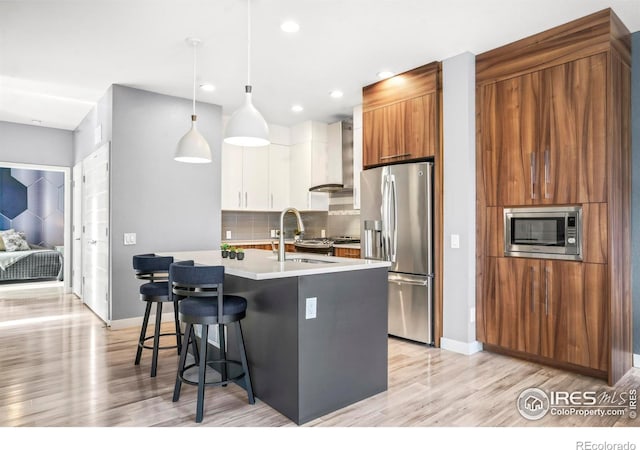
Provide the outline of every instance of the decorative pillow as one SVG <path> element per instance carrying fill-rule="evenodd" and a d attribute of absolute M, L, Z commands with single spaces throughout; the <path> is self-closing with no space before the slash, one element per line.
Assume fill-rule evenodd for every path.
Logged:
<path fill-rule="evenodd" d="M 5 248 L 7 252 L 31 250 L 27 242 L 23 237 L 25 233 L 21 233 L 15 232 L 11 233 L 3 232 L 1 235 Z"/>
<path fill-rule="evenodd" d="M 0 230 L 0 251 L 6 251 L 3 239 L 3 235 L 6 234 L 11 234 L 15 233 L 15 230 L 13 229 L 10 229 L 6 230 Z"/>

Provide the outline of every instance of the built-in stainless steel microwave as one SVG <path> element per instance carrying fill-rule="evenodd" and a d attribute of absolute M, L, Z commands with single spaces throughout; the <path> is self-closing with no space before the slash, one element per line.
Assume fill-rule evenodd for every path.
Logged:
<path fill-rule="evenodd" d="M 575 260 L 582 260 L 582 208 L 578 206 L 567 206 L 555 207 L 538 207 L 504 208 L 504 252 L 506 256 Z"/>

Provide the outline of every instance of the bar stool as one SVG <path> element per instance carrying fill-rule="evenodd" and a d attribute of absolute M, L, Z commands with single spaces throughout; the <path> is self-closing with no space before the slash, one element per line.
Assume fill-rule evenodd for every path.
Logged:
<path fill-rule="evenodd" d="M 134 365 L 139 365 L 143 349 L 152 349 L 151 377 L 155 377 L 157 370 L 158 350 L 176 348 L 179 354 L 181 349 L 181 335 L 178 314 L 178 302 L 169 291 L 168 275 L 169 267 L 173 262 L 173 257 L 160 257 L 152 253 L 133 256 L 133 266 L 137 279 L 150 281 L 141 285 L 139 289 L 141 300 L 146 302 L 146 306 Z M 160 333 L 163 302 L 174 302 L 174 309 L 175 333 Z M 154 334 L 150 336 L 145 335 L 153 302 L 156 303 L 156 316 Z M 177 345 L 161 347 L 159 346 L 160 336 L 176 336 Z M 153 339 L 153 346 L 148 346 L 144 343 L 149 339 Z"/>
<path fill-rule="evenodd" d="M 197 397 L 196 422 L 200 423 L 203 419 L 205 386 L 226 386 L 229 382 L 243 379 L 247 392 L 249 405 L 255 403 L 251 382 L 240 320 L 246 316 L 247 302 L 245 298 L 234 295 L 225 295 L 223 291 L 224 266 L 195 266 L 191 267 L 173 264 L 169 267 L 173 293 L 180 299 L 179 306 L 180 318 L 185 324 L 185 343 L 180 354 L 173 399 L 174 403 L 179 400 L 182 383 L 198 386 Z M 226 327 L 231 324 L 235 324 L 236 333 L 241 361 L 227 359 L 224 332 Z M 210 325 L 218 325 L 220 348 L 220 359 L 207 361 L 207 346 Z M 194 364 L 186 365 L 188 343 L 195 341 L 194 328 L 195 323 L 201 325 L 201 340 L 199 354 Z M 206 365 L 219 366 L 221 377 L 220 381 L 206 382 Z M 185 370 L 198 366 L 198 382 L 189 380 L 184 377 Z M 228 377 L 227 370 L 229 365 L 241 366 L 243 372 L 233 377 Z"/>

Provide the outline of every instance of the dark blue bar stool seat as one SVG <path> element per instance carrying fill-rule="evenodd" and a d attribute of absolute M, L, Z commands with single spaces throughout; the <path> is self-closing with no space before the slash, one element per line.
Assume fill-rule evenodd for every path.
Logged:
<path fill-rule="evenodd" d="M 250 404 L 255 404 L 240 320 L 246 316 L 247 302 L 245 298 L 234 295 L 225 295 L 223 291 L 224 266 L 195 266 L 189 267 L 175 263 L 170 266 L 169 277 L 173 293 L 180 301 L 179 305 L 180 319 L 185 325 L 185 343 L 180 354 L 173 399 L 174 403 L 179 400 L 182 383 L 198 386 L 196 417 L 196 422 L 201 422 L 203 418 L 205 386 L 226 385 L 230 382 L 243 379 Z M 226 359 L 225 328 L 231 324 L 235 326 L 241 361 Z M 218 325 L 220 349 L 220 358 L 216 360 L 207 360 L 209 325 Z M 206 382 L 206 369 L 207 365 L 219 367 L 221 376 L 220 381 Z M 185 370 L 198 366 L 198 381 L 191 381 L 184 377 Z M 242 373 L 233 377 L 227 377 L 228 365 L 236 365 L 242 367 Z M 199 353 L 195 345 L 194 327 L 201 324 L 201 343 Z M 194 349 L 195 364 L 186 365 L 186 359 L 189 341 Z"/>
<path fill-rule="evenodd" d="M 178 304 L 169 289 L 168 275 L 169 267 L 173 262 L 173 257 L 161 257 L 154 254 L 143 254 L 133 256 L 133 266 L 137 278 L 148 281 L 139 287 L 140 299 L 146 303 L 145 313 L 139 339 L 135 362 L 135 366 L 140 363 L 143 348 L 153 350 L 152 356 L 151 377 L 155 377 L 157 370 L 158 350 L 176 348 L 179 354 L 181 349 L 181 333 L 178 315 Z M 163 302 L 174 302 L 174 311 L 175 333 L 160 333 Z M 156 304 L 156 316 L 154 334 L 150 336 L 145 335 L 153 302 Z M 160 336 L 172 336 L 176 335 L 176 346 L 159 347 Z M 148 339 L 153 339 L 153 346 L 144 345 Z"/>

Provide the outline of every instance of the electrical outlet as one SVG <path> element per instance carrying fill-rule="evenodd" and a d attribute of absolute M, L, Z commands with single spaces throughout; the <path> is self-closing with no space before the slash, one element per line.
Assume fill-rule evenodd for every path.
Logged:
<path fill-rule="evenodd" d="M 124 245 L 135 245 L 136 243 L 137 238 L 136 233 L 124 233 Z"/>
<path fill-rule="evenodd" d="M 321 232 L 321 238 L 325 238 L 326 236 L 326 230 L 322 229 Z"/>
<path fill-rule="evenodd" d="M 312 319 L 316 318 L 317 314 L 317 297 L 312 297 L 314 298 L 306 298 L 306 302 L 305 319 Z"/>
<path fill-rule="evenodd" d="M 227 230 L 225 234 L 227 240 L 228 239 L 232 239 L 232 237 L 231 230 Z"/>
<path fill-rule="evenodd" d="M 456 234 L 452 234 L 451 237 L 451 248 L 458 249 L 456 248 L 460 248 L 460 236 Z"/>
<path fill-rule="evenodd" d="M 276 231 L 275 229 L 271 229 L 270 232 L 270 236 L 271 238 L 275 238 L 276 236 Z"/>

